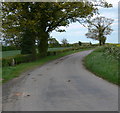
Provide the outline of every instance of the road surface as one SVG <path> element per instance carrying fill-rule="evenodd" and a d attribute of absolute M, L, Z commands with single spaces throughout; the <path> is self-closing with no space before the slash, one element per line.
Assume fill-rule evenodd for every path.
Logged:
<path fill-rule="evenodd" d="M 18 78 L 15 79 L 3 85 L 3 111 L 117 111 L 118 109 L 118 87 L 96 76 L 84 68 L 83 64 L 83 60 L 84 56 L 88 55 L 92 50 L 87 50 L 89 51 L 85 51 L 66 56 L 56 60 L 48 63 L 38 68 L 25 73 Z"/>

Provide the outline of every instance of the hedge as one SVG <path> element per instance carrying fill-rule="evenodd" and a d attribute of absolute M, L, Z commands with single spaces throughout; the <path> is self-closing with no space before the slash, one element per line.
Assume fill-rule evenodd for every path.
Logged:
<path fill-rule="evenodd" d="M 30 62 L 34 60 L 32 57 L 32 55 L 15 55 L 17 56 L 8 57 L 0 59 L 1 61 L 2 59 L 2 65 L 3 67 L 7 66 L 11 66 L 16 65 L 21 63 Z"/>
<path fill-rule="evenodd" d="M 47 54 L 47 56 L 52 55 L 56 55 L 63 52 L 75 50 L 84 49 L 97 47 L 95 46 L 91 46 L 87 45 L 89 46 L 83 46 L 71 48 L 67 48 L 59 50 L 52 51 L 48 51 Z"/>
<path fill-rule="evenodd" d="M 12 66 L 23 63 L 34 61 L 36 59 L 33 59 L 32 55 L 28 55 L 30 54 L 26 55 L 20 55 L 12 56 L 0 59 L 0 62 L 2 59 L 2 65 L 3 67 L 8 66 Z M 79 46 L 81 47 L 71 48 L 67 48 L 59 50 L 53 51 L 49 51 L 47 52 L 47 56 L 56 55 L 67 51 L 76 50 L 89 48 L 93 48 L 93 46 Z M 40 58 L 39 55 L 40 54 L 37 54 L 37 58 Z"/>

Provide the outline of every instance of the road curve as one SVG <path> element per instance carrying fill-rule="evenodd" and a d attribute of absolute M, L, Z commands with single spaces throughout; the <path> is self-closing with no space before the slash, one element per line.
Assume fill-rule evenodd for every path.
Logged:
<path fill-rule="evenodd" d="M 3 85 L 3 111 L 118 111 L 118 87 L 96 76 L 87 70 L 85 68 L 82 61 L 85 56 L 89 54 L 92 50 L 87 50 L 89 51 L 85 51 L 66 56 L 56 60 L 48 63 L 38 68 L 25 73 L 18 78 L 15 79 Z"/>

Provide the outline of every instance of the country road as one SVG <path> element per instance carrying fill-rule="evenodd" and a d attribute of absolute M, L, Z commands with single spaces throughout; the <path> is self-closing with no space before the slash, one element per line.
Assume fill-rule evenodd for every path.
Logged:
<path fill-rule="evenodd" d="M 87 50 L 89 51 L 85 51 L 66 56 L 48 63 L 42 66 L 30 71 L 25 73 L 18 78 L 15 79 L 3 85 L 3 111 L 118 111 L 118 87 L 96 76 L 87 70 L 83 65 L 83 58 L 91 52 L 93 50 Z"/>

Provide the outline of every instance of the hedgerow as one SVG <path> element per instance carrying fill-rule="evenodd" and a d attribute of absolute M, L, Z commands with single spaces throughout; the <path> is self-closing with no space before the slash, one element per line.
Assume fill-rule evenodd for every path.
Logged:
<path fill-rule="evenodd" d="M 1 61 L 2 59 L 2 65 L 3 67 L 8 66 L 12 66 L 17 65 L 23 63 L 30 62 L 35 60 L 31 54 L 25 55 L 19 54 L 21 55 L 12 56 L 0 59 Z M 81 46 L 79 47 L 70 48 L 60 49 L 62 50 L 49 51 L 47 52 L 47 56 L 60 54 L 61 53 L 69 51 L 82 49 L 93 48 L 93 46 Z M 37 59 L 41 58 L 39 56 L 41 55 L 37 54 L 36 59 Z"/>
<path fill-rule="evenodd" d="M 13 56 L 0 59 L 2 60 L 2 65 L 3 67 L 8 66 L 13 66 L 21 63 L 30 62 L 34 60 L 31 55 L 15 55 L 17 56 Z"/>

